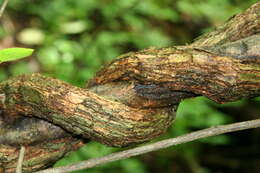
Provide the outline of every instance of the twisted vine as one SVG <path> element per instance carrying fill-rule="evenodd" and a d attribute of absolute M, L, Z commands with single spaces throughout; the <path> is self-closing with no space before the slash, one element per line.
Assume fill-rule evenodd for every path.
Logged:
<path fill-rule="evenodd" d="M 0 107 L 1 111 L 0 122 L 0 171 L 14 172 L 18 156 L 20 146 L 26 146 L 26 151 L 23 166 L 23 172 L 32 172 L 50 166 L 67 153 L 80 147 L 90 139 L 110 146 L 123 147 L 148 141 L 164 133 L 173 121 L 178 104 L 182 99 L 203 95 L 219 103 L 260 96 L 260 3 L 256 3 L 251 8 L 229 20 L 226 24 L 205 35 L 190 45 L 155 49 L 151 48 L 122 55 L 101 69 L 93 79 L 89 81 L 85 88 L 78 88 L 60 80 L 36 74 L 18 76 L 1 83 L 0 88 L 1 99 Z"/>

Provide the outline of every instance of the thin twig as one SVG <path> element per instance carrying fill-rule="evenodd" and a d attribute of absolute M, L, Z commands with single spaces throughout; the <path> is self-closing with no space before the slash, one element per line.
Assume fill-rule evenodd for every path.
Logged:
<path fill-rule="evenodd" d="M 9 1 L 10 0 L 4 0 L 4 1 L 0 9 L 0 18 L 1 18 L 4 11 Z"/>
<path fill-rule="evenodd" d="M 18 160 L 16 169 L 16 173 L 22 173 L 22 166 L 25 153 L 25 148 L 26 147 L 22 146 L 21 147 Z"/>
<path fill-rule="evenodd" d="M 194 132 L 174 138 L 169 139 L 160 141 L 155 143 L 144 146 L 138 147 L 131 149 L 115 153 L 113 153 L 103 157 L 91 159 L 67 166 L 60 167 L 56 168 L 47 169 L 42 171 L 38 171 L 37 173 L 65 173 L 83 169 L 90 168 L 94 167 L 98 165 L 122 159 L 125 159 L 130 157 L 135 156 L 165 148 L 179 144 L 185 143 L 196 140 L 202 138 L 219 135 L 222 134 L 230 132 L 238 131 L 247 129 L 260 127 L 260 119 L 255 120 L 247 121 L 246 121 L 238 123 L 235 123 L 227 125 L 223 125 L 215 127 L 205 129 Z"/>

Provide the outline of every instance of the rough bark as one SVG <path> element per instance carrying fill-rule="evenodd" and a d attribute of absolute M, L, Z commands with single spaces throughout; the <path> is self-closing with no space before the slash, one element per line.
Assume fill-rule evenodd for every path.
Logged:
<path fill-rule="evenodd" d="M 23 173 L 32 172 L 46 168 L 54 164 L 57 160 L 62 158 L 63 157 L 69 152 L 77 149 L 83 145 L 85 143 L 83 143 L 78 140 L 74 139 L 71 137 L 66 137 L 68 138 L 64 138 L 53 140 L 49 142 L 43 142 L 35 145 L 25 146 L 25 157 L 23 163 Z M 15 147 L 8 145 L 0 144 L 0 172 L 7 173 L 14 173 L 17 165 L 17 162 L 19 154 L 19 148 L 21 147 Z"/>
<path fill-rule="evenodd" d="M 255 49 L 254 56 L 249 55 L 247 52 L 242 54 L 243 57 L 229 56 L 227 52 L 223 48 L 221 53 L 210 52 L 203 49 L 196 48 L 174 47 L 169 48 L 153 49 L 149 49 L 129 54 L 121 58 L 114 61 L 99 72 L 97 76 L 89 82 L 89 86 L 100 86 L 111 82 L 115 83 L 119 81 L 128 81 L 130 80 L 140 84 L 144 87 L 148 88 L 152 86 L 167 88 L 166 95 L 172 91 L 184 91 L 206 96 L 211 99 L 217 102 L 222 103 L 233 101 L 243 98 L 256 97 L 260 92 L 260 53 L 259 49 Z M 138 94 L 146 98 L 156 97 L 157 90 L 151 89 L 155 93 L 151 93 L 152 97 L 141 90 L 136 89 Z M 260 35 L 254 35 L 255 44 L 259 41 Z M 242 42 L 246 46 L 251 46 L 246 42 Z M 175 94 L 168 94 L 170 98 Z M 217 48 L 216 52 L 220 50 Z M 235 52 L 240 49 L 239 47 Z M 246 49 L 252 49 L 250 47 Z"/>
<path fill-rule="evenodd" d="M 133 108 L 119 102 L 107 99 L 87 90 L 73 86 L 59 80 L 46 77 L 39 74 L 34 74 L 32 75 L 22 76 L 11 79 L 3 83 L 0 87 L 0 91 L 5 93 L 5 112 L 10 116 L 14 116 L 22 114 L 28 116 L 36 116 L 51 122 L 60 126 L 73 134 L 94 140 L 108 145 L 117 146 L 124 146 L 145 141 L 153 138 L 164 132 L 171 123 L 171 121 L 174 117 L 172 114 L 174 108 L 170 107 L 149 109 L 137 108 Z"/>
<path fill-rule="evenodd" d="M 18 156 L 18 150 L 22 144 L 26 146 L 25 162 L 23 164 L 23 170 L 29 172 L 47 167 L 67 153 L 83 145 L 82 138 L 94 140 L 112 146 L 126 146 L 147 141 L 165 132 L 174 119 L 175 110 L 179 102 L 183 99 L 199 95 L 203 95 L 219 103 L 223 103 L 251 97 L 260 96 L 260 47 L 259 43 L 260 37 L 260 3 L 256 3 L 251 8 L 229 20 L 226 24 L 205 35 L 190 45 L 156 49 L 148 49 L 137 52 L 133 52 L 120 56 L 102 69 L 87 85 L 86 89 L 76 87 L 56 79 L 45 77 L 39 74 L 25 75 L 10 79 L 0 84 L 1 103 L 0 128 L 0 166 L 7 172 L 13 172 Z"/>

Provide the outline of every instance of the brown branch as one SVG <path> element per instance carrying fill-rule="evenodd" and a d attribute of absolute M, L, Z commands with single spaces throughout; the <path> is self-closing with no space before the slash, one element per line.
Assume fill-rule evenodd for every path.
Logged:
<path fill-rule="evenodd" d="M 137 90 L 141 87 L 135 86 L 138 95 L 148 99 L 155 99 L 159 100 L 168 99 L 165 105 L 170 103 L 175 104 L 173 98 L 177 96 L 176 91 L 181 93 L 185 91 L 205 96 L 217 102 L 222 103 L 238 100 L 242 98 L 248 98 L 260 95 L 260 53 L 258 43 L 260 39 L 260 34 L 255 34 L 249 39 L 233 44 L 229 44 L 228 48 L 220 47 L 214 51 L 213 48 L 206 50 L 198 48 L 184 47 L 173 47 L 157 49 L 148 49 L 137 52 L 129 53 L 119 59 L 115 60 L 106 66 L 90 81 L 88 86 L 92 88 L 96 86 L 96 91 L 99 95 L 104 90 L 108 90 L 114 85 L 120 85 L 119 82 L 127 82 L 132 81 L 141 85 L 142 90 Z M 239 53 L 243 44 L 248 48 L 237 56 L 229 50 Z M 107 92 L 105 96 L 110 96 L 111 92 Z M 116 98 L 119 95 L 114 94 Z M 252 42 L 255 44 L 250 44 Z"/>
<path fill-rule="evenodd" d="M 66 154 L 69 152 L 76 150 L 83 146 L 84 144 L 81 140 L 77 140 L 71 137 L 66 137 L 68 138 L 64 138 L 43 142 L 42 142 L 38 144 L 27 146 L 25 146 L 26 150 L 25 157 L 24 155 L 23 168 L 22 166 L 23 173 L 28 173 L 33 172 L 44 169 L 50 166 L 60 159 Z M 16 169 L 17 165 L 17 161 L 19 156 L 19 151 L 20 147 L 0 144 L 0 153 L 1 153 L 0 157 L 1 161 L 0 164 L 0 168 L 3 168 L 3 172 L 6 173 L 14 173 Z"/>
<path fill-rule="evenodd" d="M 78 170 L 87 169 L 85 168 L 90 168 L 103 164 L 111 162 L 118 160 L 120 160 L 139 155 L 165 148 L 172 146 L 189 142 L 199 139 L 222 134 L 232 132 L 243 130 L 260 127 L 260 119 L 255 120 L 247 121 L 246 121 L 238 123 L 234 123 L 205 129 L 193 132 L 188 134 L 173 138 L 164 140 L 151 144 L 119 152 L 110 154 L 106 156 L 98 158 L 95 158 L 80 162 L 72 165 L 55 168 L 48 169 L 41 171 L 36 172 L 38 173 L 66 173 Z"/>

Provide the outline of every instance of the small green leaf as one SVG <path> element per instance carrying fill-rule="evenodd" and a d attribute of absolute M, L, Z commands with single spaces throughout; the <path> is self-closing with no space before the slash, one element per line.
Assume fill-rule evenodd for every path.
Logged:
<path fill-rule="evenodd" d="M 32 54 L 34 50 L 33 49 L 25 48 L 6 48 L 8 49 L 4 49 L 0 50 L 0 63 L 4 62 L 17 60 L 31 55 Z"/>

